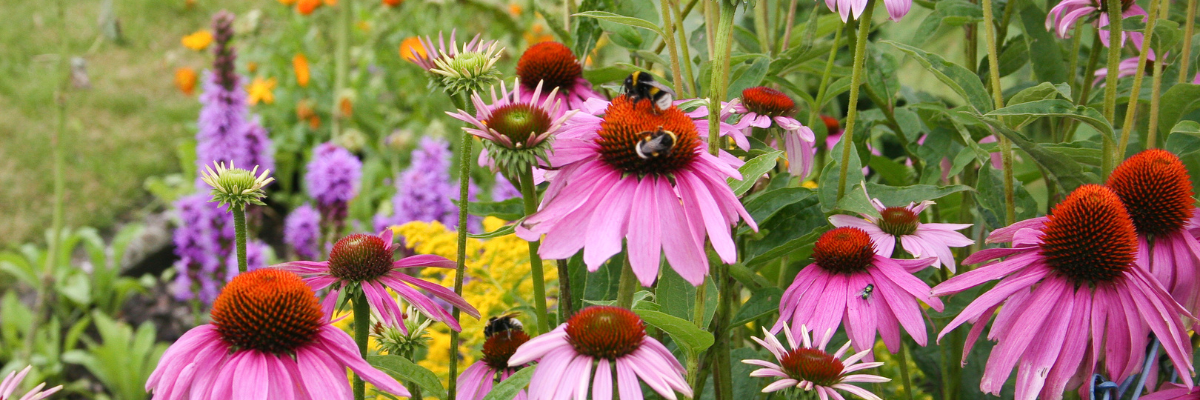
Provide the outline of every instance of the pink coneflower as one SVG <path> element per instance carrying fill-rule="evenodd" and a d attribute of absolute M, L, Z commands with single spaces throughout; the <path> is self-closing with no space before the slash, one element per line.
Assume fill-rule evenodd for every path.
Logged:
<path fill-rule="evenodd" d="M 1061 38 L 1067 38 L 1075 23 L 1082 19 L 1096 19 L 1096 27 L 1099 31 L 1101 40 L 1105 47 L 1110 46 L 1110 32 L 1105 28 L 1109 23 L 1106 0 L 1063 0 L 1049 11 L 1045 24 L 1047 30 L 1053 30 Z M 1140 15 L 1144 19 L 1149 14 L 1132 0 L 1122 0 L 1122 19 Z M 1124 42 L 1126 38 L 1130 38 L 1138 49 L 1142 47 L 1143 35 L 1139 32 L 1128 32 L 1122 31 L 1121 41 Z"/>
<path fill-rule="evenodd" d="M 1200 400 L 1200 391 L 1181 385 L 1173 383 L 1166 383 L 1158 391 L 1140 397 L 1141 400 Z"/>
<path fill-rule="evenodd" d="M 997 309 L 999 313 L 990 329 L 989 338 L 998 342 L 991 353 L 979 388 L 984 392 L 998 395 L 1013 368 L 1018 365 L 1016 399 L 1061 399 L 1067 385 L 1080 385 L 1101 365 L 1111 380 L 1121 382 L 1141 369 L 1151 332 L 1158 338 L 1188 386 L 1192 386 L 1191 346 L 1181 316 L 1189 316 L 1148 272 L 1133 265 L 1138 243 L 1134 225 L 1116 193 L 1100 185 L 1084 185 L 1075 190 L 1046 217 L 1024 221 L 993 232 L 987 242 L 1012 242 L 1012 248 L 983 249 L 963 261 L 968 264 L 1006 258 L 952 278 L 932 289 L 935 296 L 953 294 L 1000 278 L 1000 282 L 971 303 L 939 333 L 939 338 L 965 322 L 974 324 L 966 341 L 966 355 Z"/>
<path fill-rule="evenodd" d="M 509 366 L 518 366 L 539 361 L 529 386 L 529 400 L 586 398 L 590 388 L 591 398 L 597 400 L 610 400 L 613 396 L 613 368 L 615 372 L 617 391 L 621 400 L 643 399 L 639 380 L 665 398 L 675 400 L 677 392 L 691 399 L 692 392 L 684 377 L 685 369 L 664 345 L 646 334 L 642 320 L 635 313 L 622 308 L 607 306 L 593 306 L 581 310 L 562 325 L 523 344 L 509 359 Z M 595 363 L 595 378 L 591 378 Z"/>
<path fill-rule="evenodd" d="M 369 365 L 360 355 L 356 345 L 349 335 L 330 324 L 329 314 L 323 314 L 314 292 L 294 273 L 269 268 L 252 271 L 235 277 L 223 290 L 214 303 L 211 323 L 191 329 L 166 351 L 144 387 L 159 400 L 187 399 L 352 399 L 351 389 L 346 374 L 346 367 L 382 391 L 403 397 L 409 396 L 408 391 L 394 379 Z"/>
<path fill-rule="evenodd" d="M 496 41 L 485 41 L 481 40 L 481 35 L 477 34 L 472 40 L 459 47 L 456 41 L 456 31 L 452 30 L 448 48 L 441 32 L 438 33 L 439 40 L 437 47 L 429 37 L 419 38 L 423 52 L 414 47 L 409 48 L 412 58 L 404 57 L 426 70 L 431 70 L 439 68 L 436 62 L 439 59 L 451 59 L 462 53 L 483 52 L 490 48 Z"/>
<path fill-rule="evenodd" d="M 868 0 L 825 0 L 826 5 L 831 11 L 839 13 L 843 22 L 847 21 L 852 12 L 854 19 L 858 19 L 866 8 Z M 899 21 L 911 10 L 912 0 L 884 0 L 885 7 L 889 14 L 890 19 L 894 21 Z"/>
<path fill-rule="evenodd" d="M 1120 61 L 1118 68 L 1118 79 L 1133 76 L 1136 72 L 1139 57 L 1132 57 Z M 1105 84 L 1108 74 L 1108 68 L 1099 68 L 1094 73 L 1095 78 L 1093 82 L 1093 86 Z M 1152 67 L 1156 57 L 1152 50 L 1147 50 L 1151 52 L 1147 56 L 1147 64 L 1144 71 L 1146 75 L 1152 74 Z"/>
<path fill-rule="evenodd" d="M 1148 271 L 1171 293 L 1172 297 L 1194 315 L 1200 310 L 1198 306 L 1196 279 L 1200 266 L 1200 243 L 1189 230 L 1200 228 L 1200 216 L 1194 204 L 1192 184 L 1187 169 L 1176 155 L 1164 150 L 1150 149 L 1132 156 L 1115 169 L 1106 184 L 1120 197 L 1129 213 L 1138 236 L 1138 249 L 1135 262 Z"/>
<path fill-rule="evenodd" d="M 28 366 L 19 372 L 10 372 L 0 383 L 0 400 L 5 400 L 16 399 L 12 396 L 23 380 L 31 370 L 33 366 Z M 41 383 L 35 387 L 18 400 L 40 400 L 46 398 L 62 389 L 61 385 L 42 391 L 46 383 Z"/>
<path fill-rule="evenodd" d="M 781 379 L 772 383 L 763 389 L 763 393 L 772 392 L 794 387 L 807 391 L 816 391 L 821 399 L 831 398 L 842 400 L 843 396 L 835 390 L 842 390 L 869 400 L 882 400 L 876 395 L 851 383 L 888 383 L 890 379 L 874 375 L 852 373 L 881 366 L 882 362 L 858 363 L 870 354 L 871 349 L 867 348 L 842 360 L 851 346 L 850 342 L 845 343 L 836 353 L 830 354 L 824 351 L 833 335 L 817 335 L 811 340 L 807 327 L 801 326 L 799 331 L 803 342 L 797 343 L 791 329 L 785 323 L 783 328 L 789 347 L 784 347 L 775 336 L 764 328 L 764 338 L 750 337 L 774 355 L 777 363 L 754 359 L 742 360 L 746 364 L 766 367 L 752 372 L 751 377 L 777 377 Z"/>
<path fill-rule="evenodd" d="M 737 259 L 730 229 L 742 217 L 754 230 L 758 228 L 726 183 L 726 178 L 742 179 L 741 175 L 729 162 L 710 154 L 698 134 L 695 122 L 675 106 L 660 111 L 649 101 L 632 102 L 625 96 L 619 96 L 605 109 L 603 118 L 584 112 L 577 113 L 556 138 L 550 162 L 556 168 L 538 213 L 529 216 L 517 231 L 519 236 L 528 240 L 536 240 L 546 234 L 539 254 L 546 259 L 566 259 L 584 248 L 584 260 L 590 271 L 595 271 L 609 258 L 622 250 L 622 238 L 630 242 L 628 256 L 632 269 L 643 285 L 651 285 L 658 276 L 661 253 L 679 274 L 694 285 L 700 285 L 709 271 L 703 244 L 707 235 L 723 262 L 732 263 Z"/>
<path fill-rule="evenodd" d="M 480 93 L 473 94 L 471 98 L 476 110 L 475 116 L 464 110 L 447 114 L 470 125 L 463 130 L 484 140 L 484 152 L 481 156 L 481 165 L 490 165 L 493 170 L 522 171 L 526 168 L 545 164 L 550 139 L 562 130 L 564 122 L 576 112 L 562 109 L 562 101 L 556 94 L 558 88 L 551 89 L 543 98 L 543 84 L 539 83 L 532 89 L 532 93 L 522 93 L 523 84 L 518 81 L 510 93 L 504 83 L 500 83 L 500 95 L 497 96 L 496 88 L 492 87 L 490 105 L 486 103 Z"/>
<path fill-rule="evenodd" d="M 516 73 L 526 90 L 520 98 L 524 102 L 530 102 L 529 95 L 539 85 L 550 91 L 550 96 L 560 100 L 564 106 L 555 116 L 560 116 L 567 110 L 577 110 L 589 99 L 606 99 L 593 90 L 591 84 L 582 75 L 582 66 L 568 47 L 558 42 L 549 41 L 535 44 L 526 49 L 518 61 L 516 69 Z"/>
<path fill-rule="evenodd" d="M 845 327 L 848 336 L 856 349 L 868 350 L 874 347 L 877 330 L 890 352 L 898 352 L 900 344 L 899 327 L 903 327 L 920 346 L 927 344 L 926 328 L 919 301 L 938 311 L 943 309 L 942 301 L 929 295 L 929 286 L 912 274 L 933 264 L 937 259 L 898 260 L 876 254 L 867 231 L 858 228 L 844 227 L 827 231 L 815 243 L 813 251 L 813 263 L 802 269 L 782 296 L 780 304 L 780 318 L 771 331 L 778 332 L 790 320 L 793 335 L 800 335 L 800 326 L 811 326 L 814 332 L 835 331 L 841 325 Z"/>
<path fill-rule="evenodd" d="M 765 128 L 776 127 L 783 131 L 784 148 L 787 154 L 789 173 L 803 179 L 810 171 L 813 163 L 815 136 L 811 129 L 803 125 L 793 117 L 795 102 L 789 96 L 775 89 L 760 86 L 744 89 L 740 101 L 734 101 L 731 106 L 733 112 L 742 115 L 741 119 L 733 126 L 748 136 L 753 128 Z"/>
<path fill-rule="evenodd" d="M 886 207 L 878 198 L 872 198 L 871 203 L 879 213 L 879 217 L 863 214 L 863 219 L 847 215 L 835 215 L 830 217 L 831 224 L 838 227 L 853 227 L 861 229 L 869 234 L 877 254 L 886 257 L 892 257 L 898 241 L 901 248 L 915 258 L 936 257 L 939 264 L 954 272 L 957 266 L 950 248 L 970 245 L 975 242 L 957 231 L 971 226 L 971 224 L 921 223 L 919 214 L 935 202 L 927 201 L 901 206 Z"/>
<path fill-rule="evenodd" d="M 467 367 L 456 380 L 458 389 L 455 400 L 481 400 L 490 392 L 495 384 L 507 379 L 521 369 L 524 365 L 509 367 L 509 361 L 519 347 L 531 339 L 519 326 L 515 328 L 493 334 L 487 337 L 482 350 L 483 355 L 482 359 Z M 522 390 L 513 400 L 526 400 L 528 395 Z"/>
<path fill-rule="evenodd" d="M 342 291 L 349 290 L 353 291 L 362 290 L 373 311 L 377 312 L 385 324 L 398 328 L 407 333 L 401 308 L 386 289 L 391 289 L 407 302 L 431 319 L 445 323 L 457 331 L 461 330 L 459 323 L 447 311 L 425 295 L 409 286 L 413 285 L 461 309 L 469 315 L 479 318 L 479 312 L 458 295 L 446 288 L 404 273 L 400 269 L 413 268 L 455 268 L 455 263 L 443 257 L 431 255 L 419 255 L 393 261 L 395 251 L 398 247 L 393 245 L 393 231 L 386 229 L 378 235 L 353 234 L 340 239 L 330 251 L 328 260 L 323 262 L 305 261 L 296 261 L 279 264 L 272 267 L 298 273 L 313 290 L 330 289 L 322 304 L 325 313 L 332 314 Z"/>

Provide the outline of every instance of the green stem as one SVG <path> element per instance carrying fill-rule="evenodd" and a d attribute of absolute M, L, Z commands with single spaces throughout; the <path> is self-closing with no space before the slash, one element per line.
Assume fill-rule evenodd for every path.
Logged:
<path fill-rule="evenodd" d="M 734 289 L 734 281 L 729 275 L 727 265 L 718 261 L 714 263 L 718 272 L 715 277 L 719 287 L 719 300 L 716 312 L 716 327 L 713 332 L 716 336 L 711 359 L 713 363 L 714 375 L 714 392 L 716 400 L 732 400 L 731 345 L 731 310 L 737 293 Z"/>
<path fill-rule="evenodd" d="M 675 26 L 672 22 L 672 15 L 668 0 L 660 0 L 664 32 L 663 39 L 668 51 L 670 58 L 672 75 L 675 92 L 679 94 L 684 93 L 683 77 L 681 71 L 680 65 L 679 52 L 675 43 Z"/>
<path fill-rule="evenodd" d="M 1107 58 L 1107 66 L 1109 73 L 1106 80 L 1106 87 L 1103 112 L 1105 117 L 1112 125 L 1116 126 L 1115 114 L 1116 110 L 1118 71 L 1123 44 L 1122 37 L 1122 18 L 1120 17 L 1122 6 L 1121 0 L 1102 0 L 1107 2 L 1107 7 L 1110 23 L 1108 27 L 1110 31 L 1109 50 Z M 1112 18 L 1114 13 L 1117 18 Z"/>
<path fill-rule="evenodd" d="M 459 207 L 456 268 L 454 290 L 457 295 L 461 296 L 465 273 L 468 213 L 470 173 L 472 158 L 473 136 L 465 131 L 462 131 L 459 159 L 460 199 Z M 449 376 L 457 377 L 459 354 L 458 350 L 460 339 L 458 331 L 450 330 L 449 365 Z M 466 99 L 467 93 L 452 93 L 449 97 L 459 109 L 465 109 L 474 114 L 473 105 Z M 448 383 L 447 398 L 456 398 L 456 379 L 450 379 Z M 461 309 L 452 307 L 452 318 L 459 321 Z"/>
<path fill-rule="evenodd" d="M 331 138 L 339 138 L 342 120 L 346 116 L 341 115 L 340 101 L 347 84 L 349 64 L 349 37 L 351 33 L 353 22 L 353 0 L 342 0 L 340 17 L 335 46 L 335 77 L 331 115 Z"/>
<path fill-rule="evenodd" d="M 563 322 L 567 321 L 570 317 L 574 315 L 573 296 L 571 290 L 570 272 L 567 260 L 556 260 L 556 265 L 559 279 L 559 288 L 558 305 L 559 317 L 558 321 Z"/>
<path fill-rule="evenodd" d="M 910 400 L 914 399 L 914 395 L 912 386 L 910 372 L 909 374 L 907 355 L 906 356 L 907 346 L 903 340 L 901 342 L 900 351 L 897 353 L 903 386 L 908 399 Z M 985 2 L 989 2 L 989 0 L 985 0 Z"/>
<path fill-rule="evenodd" d="M 234 219 L 234 225 L 236 237 L 236 251 L 238 263 L 239 273 L 247 273 L 247 258 L 246 251 L 247 231 L 245 214 L 245 210 L 244 206 L 233 206 L 231 209 Z"/>
<path fill-rule="evenodd" d="M 1151 48 L 1154 30 L 1159 16 L 1160 2 L 1156 0 L 1151 0 L 1144 32 L 1143 47 L 1138 58 L 1138 63 L 1133 78 L 1134 79 L 1121 132 L 1121 136 L 1116 155 L 1117 160 L 1123 159 L 1133 128 L 1133 124 L 1137 114 L 1137 108 L 1140 97 L 1145 70 Z M 1116 69 L 1108 69 L 1109 76 L 1118 74 Z M 1161 64 L 1162 60 L 1158 60 L 1155 64 Z"/>
<path fill-rule="evenodd" d="M 729 57 L 732 42 L 733 22 L 736 7 L 727 1 L 720 0 L 720 10 L 719 21 L 716 28 L 714 52 L 711 53 L 713 70 L 709 87 L 709 113 L 708 117 L 710 134 L 708 138 L 710 154 L 716 155 L 720 147 L 721 139 L 719 133 L 719 119 L 721 112 L 721 104 L 725 99 L 725 92 L 727 88 L 728 71 L 730 62 Z"/>
<path fill-rule="evenodd" d="M 772 49 L 771 40 L 771 33 L 769 29 L 769 2 L 765 1 L 760 1 L 753 4 L 754 12 L 754 24 L 759 38 L 761 52 L 765 54 L 770 55 Z"/>
<path fill-rule="evenodd" d="M 837 55 L 840 48 L 840 42 L 844 25 L 836 28 L 833 43 L 830 50 L 822 77 L 819 85 L 814 107 L 810 112 L 806 127 L 811 127 L 816 125 L 819 119 L 820 113 L 825 101 L 824 97 L 826 96 L 828 87 Z"/>
<path fill-rule="evenodd" d="M 995 109 L 1003 108 L 1004 103 L 999 73 L 997 42 L 998 41 L 991 0 L 982 0 L 982 5 L 984 17 L 985 39 L 988 52 L 990 84 Z M 1012 144 L 1005 136 L 997 135 L 1003 163 L 1006 222 L 1010 225 L 1015 222 L 1015 203 L 1013 175 L 1013 163 Z"/>
<path fill-rule="evenodd" d="M 777 51 L 781 53 L 788 50 L 798 4 L 798 0 L 791 0 L 790 3 L 787 16 L 785 20 L 784 34 Z M 833 46 L 837 46 L 836 40 Z"/>
<path fill-rule="evenodd" d="M 638 282 L 627 257 L 623 257 L 623 265 L 620 277 L 616 302 L 616 306 L 621 308 L 632 309 L 634 295 L 638 286 Z"/>
<path fill-rule="evenodd" d="M 370 308 L 363 291 L 360 287 L 352 300 L 354 324 L 354 338 L 359 350 L 361 356 L 365 358 L 368 351 L 368 344 L 370 328 Z M 353 384 L 353 389 L 355 400 L 361 400 L 365 399 L 365 383 L 359 375 L 355 374 Z"/>
<path fill-rule="evenodd" d="M 1085 24 L 1075 24 L 1074 30 L 1072 36 L 1072 41 L 1069 59 L 1069 67 L 1067 71 L 1070 75 L 1069 85 L 1071 89 L 1071 93 L 1079 93 L 1080 87 L 1079 81 L 1075 78 L 1075 74 L 1078 70 L 1078 63 L 1079 59 L 1078 55 L 1082 44 L 1082 32 Z M 1088 84 L 1089 80 L 1085 75 L 1082 84 L 1084 85 Z"/>
<path fill-rule="evenodd" d="M 670 4 L 674 17 L 675 31 L 677 33 L 679 46 L 682 53 L 682 62 L 685 74 L 685 92 L 680 95 L 690 98 L 695 97 L 697 93 L 690 52 L 686 30 L 684 28 L 683 21 L 694 6 L 698 0 L 694 0 L 688 5 L 687 9 L 681 12 L 679 8 L 679 0 L 667 0 Z"/>
<path fill-rule="evenodd" d="M 687 377 L 692 388 L 694 396 L 698 399 L 703 389 L 700 377 L 699 371 L 701 364 L 702 353 L 698 354 L 689 354 L 687 360 Z M 705 303 L 707 287 L 707 281 L 696 288 L 696 292 L 694 300 L 694 311 L 692 320 L 695 326 L 702 330 L 706 328 L 704 323 L 705 311 Z"/>
<path fill-rule="evenodd" d="M 549 324 L 544 283 L 544 267 L 539 254 L 540 241 L 528 241 L 529 255 L 534 291 L 533 295 L 537 316 L 538 333 L 549 333 Z M 537 212 L 538 204 L 538 199 L 531 165 L 524 170 L 520 172 L 519 178 L 526 216 Z"/>
<path fill-rule="evenodd" d="M 1147 131 L 1147 138 L 1145 146 L 1147 149 L 1157 147 L 1158 113 L 1160 102 L 1160 97 L 1162 82 L 1162 78 L 1163 60 L 1154 62 L 1152 73 L 1152 92 Z M 1161 10 L 1164 17 L 1169 15 L 1169 4 L 1164 0 Z"/>
<path fill-rule="evenodd" d="M 1093 34 L 1092 46 L 1089 52 L 1089 58 L 1084 71 L 1085 73 L 1082 78 L 1082 83 L 1076 103 L 1079 105 L 1086 105 L 1093 87 L 1092 81 L 1098 62 L 1100 53 L 1097 48 L 1101 43 L 1099 39 L 1099 31 L 1095 30 Z M 1063 142 L 1069 142 L 1073 141 L 1077 121 L 1073 119 L 1067 122 L 1066 136 L 1064 137 Z"/>
<path fill-rule="evenodd" d="M 841 162 L 838 180 L 837 200 L 840 200 L 845 195 L 846 180 L 857 114 L 857 108 L 863 76 L 863 67 L 865 60 L 866 46 L 870 30 L 871 20 L 875 6 L 875 0 L 868 0 L 865 11 L 858 20 L 858 32 L 855 38 L 856 45 L 852 70 L 849 100 L 847 107 L 847 117 L 844 132 L 841 139 L 842 149 Z"/>
<path fill-rule="evenodd" d="M 1184 34 L 1181 54 L 1180 69 L 1178 80 L 1179 83 L 1189 82 L 1189 65 L 1191 58 L 1192 41 L 1195 33 L 1195 23 L 1197 8 L 1197 0 L 1188 0 L 1186 15 L 1184 22 L 1185 31 Z"/>

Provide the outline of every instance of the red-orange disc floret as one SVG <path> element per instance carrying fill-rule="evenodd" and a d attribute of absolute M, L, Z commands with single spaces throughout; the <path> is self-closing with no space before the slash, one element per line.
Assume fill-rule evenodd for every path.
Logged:
<path fill-rule="evenodd" d="M 869 235 L 861 229 L 852 227 L 841 227 L 829 231 L 823 234 L 814 245 L 813 254 L 814 262 L 820 267 L 830 272 L 850 274 L 863 271 L 872 265 L 874 254 L 874 248 Z"/>
<path fill-rule="evenodd" d="M 1051 267 L 1079 284 L 1111 281 L 1121 276 L 1130 266 L 1134 259 L 1137 243 L 1134 227 L 1119 197 L 1107 187 L 1089 184 L 1078 188 L 1053 209 L 1043 229 L 1041 253 Z"/>
<path fill-rule="evenodd" d="M 881 216 L 878 225 L 880 229 L 889 234 L 895 236 L 900 236 L 911 235 L 916 231 L 919 220 L 918 215 L 906 207 L 888 207 L 880 212 Z"/>
<path fill-rule="evenodd" d="M 578 78 L 582 77 L 582 68 L 572 51 L 563 44 L 556 42 L 541 42 L 531 46 L 526 50 L 518 61 L 516 69 L 517 75 L 522 84 L 530 88 L 536 87 L 539 81 L 543 82 L 543 92 L 547 93 L 557 87 L 561 92 L 574 85 Z"/>
<path fill-rule="evenodd" d="M 676 107 L 672 106 L 665 110 L 658 111 L 649 99 L 642 99 L 635 104 L 625 96 L 618 96 L 608 107 L 598 133 L 600 137 L 596 141 L 600 146 L 601 159 L 610 165 L 627 173 L 642 175 L 651 174 L 668 175 L 689 165 L 698 156 L 697 149 L 700 143 L 694 121 Z M 645 159 L 638 156 L 635 149 L 639 141 L 653 134 L 660 129 L 673 132 L 677 138 L 671 150 L 657 157 Z"/>
<path fill-rule="evenodd" d="M 291 354 L 299 347 L 311 342 L 323 323 L 324 317 L 314 292 L 295 274 L 281 270 L 264 268 L 237 276 L 224 288 L 213 304 L 212 319 L 217 332 L 224 342 L 238 350 L 256 350 L 279 355 Z"/>
<path fill-rule="evenodd" d="M 508 363 L 510 358 L 521 345 L 530 340 L 530 338 L 524 331 L 513 329 L 488 337 L 485 342 L 482 349 L 483 357 L 483 361 L 491 368 L 497 370 L 503 370 L 509 368 Z"/>
<path fill-rule="evenodd" d="M 393 254 L 389 248 L 390 244 L 385 243 L 380 236 L 365 234 L 353 234 L 343 238 L 336 243 L 330 253 L 329 260 L 330 274 L 344 281 L 355 282 L 367 281 L 380 277 L 392 270 Z"/>
<path fill-rule="evenodd" d="M 809 348 L 798 348 L 785 354 L 780 361 L 781 366 L 790 377 L 797 380 L 813 382 L 817 386 L 829 387 L 841 382 L 841 375 L 844 369 L 843 363 L 838 359 L 823 351 Z"/>
<path fill-rule="evenodd" d="M 607 359 L 611 361 L 631 353 L 639 347 L 645 337 L 645 329 L 642 320 L 635 314 L 627 309 L 609 306 L 593 306 L 584 309 L 569 319 L 565 330 L 568 335 L 568 341 L 579 353 L 597 358 Z"/>
<path fill-rule="evenodd" d="M 1150 149 L 1132 156 L 1113 171 L 1108 180 L 1107 184 L 1123 201 L 1138 233 L 1146 235 L 1160 235 L 1178 231 L 1193 217 L 1194 204 L 1192 184 L 1187 170 L 1178 157 L 1167 151 L 1159 149 Z"/>
<path fill-rule="evenodd" d="M 742 93 L 742 101 L 747 109 L 760 115 L 777 116 L 789 115 L 794 111 L 795 103 L 790 97 L 780 91 L 766 87 L 759 86 L 745 89 Z"/>

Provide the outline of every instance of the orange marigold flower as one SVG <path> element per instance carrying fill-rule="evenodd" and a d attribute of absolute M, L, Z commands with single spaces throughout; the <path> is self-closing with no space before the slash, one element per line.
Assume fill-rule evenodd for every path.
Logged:
<path fill-rule="evenodd" d="M 197 81 L 197 73 L 194 69 L 187 67 L 181 67 L 176 69 L 174 78 L 174 82 L 178 89 L 189 96 L 193 94 Z"/>
<path fill-rule="evenodd" d="M 309 15 L 317 8 L 322 4 L 322 0 L 298 0 L 296 8 L 299 13 L 303 15 Z"/>
<path fill-rule="evenodd" d="M 400 56 L 404 59 L 411 62 L 415 62 L 417 58 L 413 53 L 413 51 L 423 57 L 427 55 L 427 51 L 423 46 L 419 38 L 414 36 L 404 39 L 400 45 L 399 50 Z"/>
<path fill-rule="evenodd" d="M 266 104 L 272 104 L 274 100 L 273 90 L 277 83 L 275 78 L 266 79 L 260 78 L 255 78 L 251 84 L 247 88 L 248 96 L 248 100 L 251 105 L 255 105 L 261 101 Z"/>
<path fill-rule="evenodd" d="M 298 53 L 293 57 L 292 62 L 296 76 L 297 84 L 302 87 L 307 87 L 310 80 L 310 73 L 308 60 L 302 53 Z"/>
<path fill-rule="evenodd" d="M 201 30 L 185 36 L 180 40 L 184 46 L 193 50 L 200 51 L 208 47 L 213 42 L 213 36 L 211 32 L 207 30 Z"/>

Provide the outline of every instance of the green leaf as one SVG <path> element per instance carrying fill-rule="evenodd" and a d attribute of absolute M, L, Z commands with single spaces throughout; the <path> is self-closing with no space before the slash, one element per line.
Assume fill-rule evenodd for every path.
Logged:
<path fill-rule="evenodd" d="M 1175 46 L 1183 35 L 1177 22 L 1165 19 L 1160 19 L 1155 26 L 1151 47 L 1157 54 L 1164 54 Z"/>
<path fill-rule="evenodd" d="M 822 211 L 831 211 L 837 206 L 837 189 L 840 171 L 839 167 L 842 151 L 843 141 L 839 141 L 828 153 L 830 161 L 821 172 L 817 189 Z M 848 191 L 855 184 L 864 180 L 861 163 L 854 145 L 851 144 L 850 161 L 847 168 L 846 187 Z"/>
<path fill-rule="evenodd" d="M 1193 121 L 1181 121 L 1172 128 L 1172 134 L 1168 136 L 1164 148 L 1169 151 L 1179 156 L 1189 173 L 1193 186 L 1194 191 L 1200 192 L 1200 123 Z"/>
<path fill-rule="evenodd" d="M 684 279 L 671 268 L 663 268 L 661 277 L 658 282 L 655 297 L 660 306 L 660 311 L 672 316 L 689 320 L 694 317 L 695 300 L 697 289 Z M 708 326 L 717 308 L 718 295 L 716 286 L 712 279 L 705 281 L 706 289 L 704 303 L 704 309 L 705 313 L 703 326 Z"/>
<path fill-rule="evenodd" d="M 1035 118 L 1050 116 L 1065 117 L 1075 119 L 1088 124 L 1097 129 L 1105 139 L 1115 142 L 1115 136 L 1113 128 L 1099 112 L 1092 108 L 1080 105 L 1076 105 L 1069 101 L 1060 99 L 1048 99 L 1015 104 L 990 112 L 987 116 L 1008 117 L 1031 117 Z"/>
<path fill-rule="evenodd" d="M 905 206 L 911 203 L 918 203 L 929 200 L 936 200 L 954 193 L 973 190 L 971 186 L 961 185 L 937 186 L 933 185 L 891 186 L 867 182 L 866 186 L 868 195 L 872 198 L 878 199 L 886 206 Z"/>
<path fill-rule="evenodd" d="M 757 193 L 743 201 L 744 207 L 754 220 L 760 224 L 764 223 L 774 216 L 787 206 L 804 200 L 815 195 L 811 189 L 800 187 L 787 187 Z M 749 226 L 742 226 L 737 234 L 742 234 L 750 232 Z"/>
<path fill-rule="evenodd" d="M 599 21 L 594 19 L 584 19 L 576 19 L 572 22 L 574 26 L 573 30 L 574 42 L 571 46 L 573 53 L 577 56 L 589 54 L 603 32 L 599 25 Z M 585 12 L 605 9 L 611 4 L 611 0 L 583 0 L 579 6 L 579 10 Z"/>
<path fill-rule="evenodd" d="M 396 355 L 366 356 L 368 363 L 398 380 L 414 383 L 421 388 L 423 394 L 442 398 L 446 398 L 446 393 L 440 381 L 432 371 L 418 365 L 403 357 Z"/>
<path fill-rule="evenodd" d="M 1006 219 L 1006 208 L 1002 172 L 997 169 L 988 167 L 979 169 L 976 198 L 979 209 L 987 228 L 995 229 L 1007 226 Z M 1037 203 L 1029 194 L 1018 180 L 1014 185 L 1014 201 L 1017 221 L 1023 220 L 1037 216 Z"/>
<path fill-rule="evenodd" d="M 978 76 L 967 69 L 959 65 L 946 60 L 939 55 L 926 52 L 915 47 L 896 42 L 884 40 L 882 42 L 893 46 L 908 54 L 918 61 L 918 63 L 958 94 L 972 106 L 982 113 L 990 112 L 993 108 L 993 102 Z"/>
<path fill-rule="evenodd" d="M 995 132 L 1006 137 L 1033 158 L 1035 162 L 1042 166 L 1047 181 L 1059 187 L 1059 193 L 1069 193 L 1079 186 L 1100 181 L 1099 177 L 1087 170 L 1080 164 L 1072 158 L 1056 153 L 1047 149 L 1040 144 L 1031 141 L 1019 132 L 1007 128 L 1000 121 L 986 117 L 981 120 L 991 126 Z"/>
<path fill-rule="evenodd" d="M 468 234 L 468 237 L 478 239 L 490 239 L 503 236 L 509 235 L 515 233 L 515 228 L 518 223 L 512 223 L 501 227 L 494 231 L 480 234 Z"/>
<path fill-rule="evenodd" d="M 1200 106 L 1200 85 L 1185 83 L 1180 83 L 1173 86 L 1164 93 L 1161 98 L 1159 116 L 1159 132 L 1164 135 L 1168 134 L 1171 128 L 1179 121 L 1182 116 L 1187 114 Z"/>
<path fill-rule="evenodd" d="M 804 199 L 788 205 L 778 210 L 775 216 L 765 221 L 759 221 L 759 232 L 757 236 L 748 240 L 745 247 L 744 264 L 749 268 L 754 269 L 813 243 L 820 234 L 829 224 L 816 196 L 810 196 Z"/>
<path fill-rule="evenodd" d="M 518 393 L 528 385 L 537 366 L 529 366 L 522 369 L 494 386 L 491 392 L 486 395 L 482 400 L 510 400 L 516 397 Z"/>
<path fill-rule="evenodd" d="M 765 287 L 765 288 L 752 292 L 751 296 L 739 309 L 733 318 L 731 326 L 740 326 L 757 319 L 763 316 L 779 310 L 780 302 L 783 292 L 783 290 L 776 287 Z"/>
<path fill-rule="evenodd" d="M 524 207 L 522 198 L 513 198 L 499 202 L 471 202 L 468 208 L 469 214 L 483 217 L 492 216 L 508 221 L 512 221 L 524 217 Z"/>
<path fill-rule="evenodd" d="M 711 346 L 714 342 L 713 334 L 698 328 L 690 321 L 660 312 L 647 310 L 634 310 L 638 315 L 648 324 L 665 332 L 681 347 L 693 355 L 699 354 Z"/>
<path fill-rule="evenodd" d="M 1019 15 L 1027 43 L 1029 57 L 1032 69 L 1037 80 L 1052 83 L 1065 83 L 1074 72 L 1067 70 L 1067 60 L 1059 40 L 1049 31 L 1045 29 L 1046 13 L 1033 2 L 1015 3 L 1020 8 Z"/>
<path fill-rule="evenodd" d="M 1194 121 L 1186 120 L 1178 122 L 1171 130 L 1171 134 L 1181 133 L 1200 137 L 1200 122 Z"/>
<path fill-rule="evenodd" d="M 731 82 L 727 90 L 728 96 L 738 97 L 744 89 L 760 85 L 767 73 L 770 63 L 770 58 L 764 55 L 756 59 L 749 67 L 744 69 L 740 74 L 735 76 Z"/>
<path fill-rule="evenodd" d="M 660 36 L 665 35 L 658 25 L 649 21 L 643 19 L 621 15 L 603 11 L 589 11 L 575 14 L 574 16 L 593 18 L 603 21 L 606 21 L 628 26 L 646 29 L 656 33 Z"/>
<path fill-rule="evenodd" d="M 736 196 L 741 196 L 751 189 L 760 176 L 775 168 L 778 157 L 784 152 L 776 150 L 756 157 L 746 162 L 739 170 L 742 175 L 742 180 L 736 180 L 733 178 L 727 178 L 727 183 L 731 186 Z"/>

